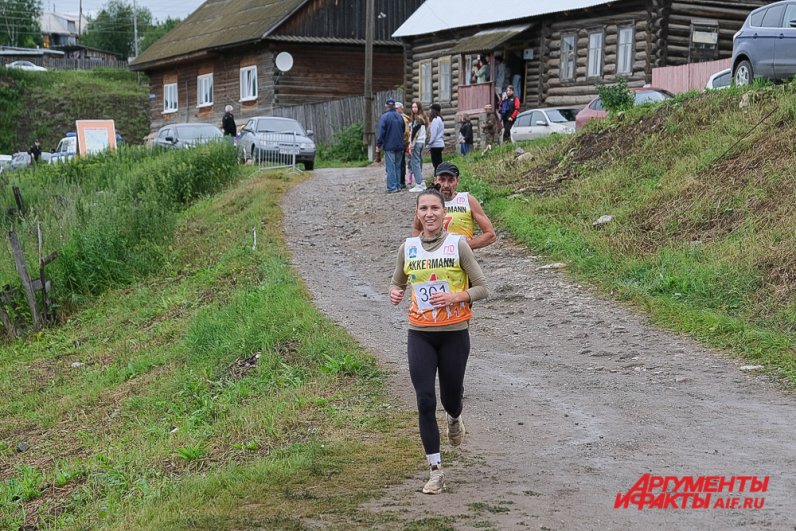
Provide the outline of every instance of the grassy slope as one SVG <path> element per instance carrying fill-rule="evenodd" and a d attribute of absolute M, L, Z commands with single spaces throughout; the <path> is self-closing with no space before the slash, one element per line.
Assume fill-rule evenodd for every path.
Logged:
<path fill-rule="evenodd" d="M 289 184 L 280 178 L 250 177 L 216 199 L 200 201 L 182 217 L 168 274 L 124 290 L 111 291 L 59 328 L 46 330 L 25 344 L 17 342 L 0 349 L 0 487 L 0 528 L 29 524 L 67 528 L 104 526 L 121 529 L 226 529 L 254 527 L 301 527 L 302 519 L 322 518 L 346 527 L 365 516 L 356 514 L 357 503 L 418 467 L 417 445 L 412 416 L 392 409 L 372 357 L 314 310 L 288 264 L 280 239 L 278 197 Z M 252 230 L 257 229 L 258 249 L 252 250 Z M 260 352 L 257 367 L 245 362 Z M 21 442 L 29 447 L 22 453 L 15 451 Z"/>
<path fill-rule="evenodd" d="M 10 153 L 27 150 L 37 136 L 42 142 L 42 150 L 51 151 L 67 131 L 74 131 L 76 119 L 113 119 L 117 129 L 129 143 L 140 143 L 149 132 L 149 107 L 147 82 L 144 78 L 139 82 L 137 75 L 129 72 L 110 70 L 29 72 L 0 68 L 0 153 Z"/>
<path fill-rule="evenodd" d="M 733 90 L 682 98 L 655 111 L 636 110 L 618 121 L 600 123 L 577 136 L 527 145 L 534 159 L 520 162 L 509 149 L 463 161 L 464 174 L 478 177 L 464 180 L 463 189 L 471 189 L 487 199 L 488 211 L 519 239 L 552 259 L 568 261 L 572 271 L 616 296 L 642 304 L 659 324 L 689 333 L 710 344 L 734 350 L 796 384 L 796 156 L 796 87 L 792 85 L 749 91 L 749 107 L 740 108 L 744 92 Z M 604 214 L 614 215 L 614 221 L 600 229 L 593 228 L 591 223 Z M 766 120 L 736 145 L 737 141 L 765 116 Z"/>

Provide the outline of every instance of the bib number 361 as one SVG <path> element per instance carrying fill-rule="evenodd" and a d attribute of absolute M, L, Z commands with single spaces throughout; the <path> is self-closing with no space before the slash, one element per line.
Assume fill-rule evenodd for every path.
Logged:
<path fill-rule="evenodd" d="M 436 281 L 430 281 L 412 284 L 416 303 L 419 311 L 421 312 L 431 310 L 433 306 L 430 301 L 431 297 L 438 292 L 443 292 L 450 293 L 449 282 L 441 279 Z"/>

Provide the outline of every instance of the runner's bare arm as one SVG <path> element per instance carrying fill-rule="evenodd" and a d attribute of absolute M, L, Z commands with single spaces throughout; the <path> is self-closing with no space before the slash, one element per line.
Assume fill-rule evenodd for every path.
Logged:
<path fill-rule="evenodd" d="M 390 302 L 394 305 L 399 304 L 403 298 L 405 288 L 408 278 L 404 272 L 404 244 L 402 244 L 399 249 L 395 267 L 389 290 Z"/>
<path fill-rule="evenodd" d="M 496 235 L 491 221 L 487 216 L 477 199 L 470 195 L 469 200 L 474 221 L 479 225 L 481 233 L 467 242 L 471 249 L 477 249 L 488 246 L 496 241 Z"/>

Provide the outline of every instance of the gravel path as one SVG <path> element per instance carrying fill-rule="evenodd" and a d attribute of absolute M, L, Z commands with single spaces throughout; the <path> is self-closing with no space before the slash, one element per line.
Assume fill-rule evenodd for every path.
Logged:
<path fill-rule="evenodd" d="M 443 445 L 448 491 L 440 496 L 422 495 L 424 454 L 418 437 L 418 475 L 389 489 L 383 498 L 363 506 L 363 511 L 396 513 L 404 523 L 437 516 L 450 516 L 453 528 L 608 529 L 728 529 L 738 527 L 796 530 L 796 397 L 753 372 L 740 371 L 741 362 L 697 345 L 693 340 L 651 327 L 644 317 L 569 280 L 564 272 L 537 269 L 546 262 L 499 233 L 497 244 L 475 252 L 490 284 L 490 299 L 476 303 L 471 327 L 472 351 L 466 381 L 465 418 L 468 434 L 462 449 L 451 452 Z M 409 410 L 415 406 L 406 366 L 406 304 L 390 306 L 386 293 L 399 243 L 409 235 L 415 194 L 384 194 L 383 168 L 317 170 L 311 179 L 292 188 L 283 201 L 285 234 L 294 260 L 318 307 L 369 348 L 391 372 L 394 393 Z M 667 476 L 770 476 L 767 493 L 712 493 L 711 509 L 613 509 L 617 493 L 626 493 L 644 473 Z M 712 508 L 717 498 L 766 497 L 762 510 Z"/>

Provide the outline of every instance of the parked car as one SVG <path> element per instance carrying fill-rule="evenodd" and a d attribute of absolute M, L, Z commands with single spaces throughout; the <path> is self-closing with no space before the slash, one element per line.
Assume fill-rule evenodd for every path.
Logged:
<path fill-rule="evenodd" d="M 796 75 L 796 1 L 788 0 L 773 3 L 755 10 L 749 14 L 741 28 L 733 37 L 732 71 L 735 84 L 741 86 L 749 84 L 756 78 L 762 78 L 774 80 L 786 80 Z"/>
<path fill-rule="evenodd" d="M 731 86 L 733 78 L 732 75 L 732 69 L 727 68 L 712 74 L 706 84 L 705 89 L 710 90 L 723 89 Z"/>
<path fill-rule="evenodd" d="M 32 156 L 28 153 L 23 151 L 12 154 L 12 159 L 10 164 L 10 168 L 14 170 L 26 168 L 32 165 L 33 161 Z"/>
<path fill-rule="evenodd" d="M 6 169 L 10 169 L 11 164 L 12 160 L 12 155 L 6 155 L 0 154 L 0 172 L 1 172 Z"/>
<path fill-rule="evenodd" d="M 214 125 L 206 123 L 196 122 L 191 123 L 181 123 L 171 124 L 161 127 L 155 137 L 154 145 L 167 148 L 188 148 L 214 141 L 218 141 L 222 139 L 223 135 L 220 129 Z"/>
<path fill-rule="evenodd" d="M 77 137 L 74 132 L 70 132 L 60 140 L 54 151 L 50 154 L 49 163 L 54 164 L 65 162 L 74 158 L 77 153 Z"/>
<path fill-rule="evenodd" d="M 47 71 L 47 68 L 36 65 L 29 61 L 22 60 L 18 60 L 7 64 L 6 67 L 11 68 L 29 71 Z"/>
<path fill-rule="evenodd" d="M 575 132 L 575 120 L 580 108 L 562 107 L 556 108 L 543 108 L 533 109 L 520 113 L 517 117 L 510 133 L 511 141 L 530 140 L 554 134 L 571 134 Z"/>
<path fill-rule="evenodd" d="M 634 106 L 653 103 L 658 103 L 674 97 L 673 94 L 665 90 L 651 87 L 644 87 L 632 89 L 635 93 Z M 603 106 L 600 97 L 596 97 L 581 111 L 578 114 L 576 118 L 576 129 L 580 129 L 589 121 L 606 117 L 608 113 Z"/>
<path fill-rule="evenodd" d="M 244 159 L 264 160 L 273 161 L 282 159 L 295 155 L 297 163 L 302 163 L 306 171 L 313 170 L 316 151 L 316 147 L 312 139 L 313 133 L 310 129 L 306 131 L 296 120 L 288 118 L 260 116 L 251 118 L 241 130 L 238 140 L 238 145 Z"/>

